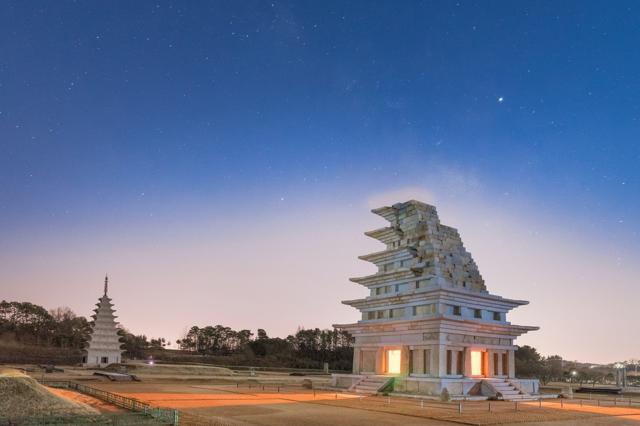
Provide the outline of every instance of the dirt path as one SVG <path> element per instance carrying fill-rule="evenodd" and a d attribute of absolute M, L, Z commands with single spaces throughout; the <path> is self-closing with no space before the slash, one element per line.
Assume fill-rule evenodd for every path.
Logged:
<path fill-rule="evenodd" d="M 83 403 L 91 407 L 96 409 L 101 413 L 122 413 L 127 411 L 125 410 L 96 398 L 80 393 L 71 390 L 55 388 L 47 388 L 53 393 L 63 398 L 74 401 Z"/>

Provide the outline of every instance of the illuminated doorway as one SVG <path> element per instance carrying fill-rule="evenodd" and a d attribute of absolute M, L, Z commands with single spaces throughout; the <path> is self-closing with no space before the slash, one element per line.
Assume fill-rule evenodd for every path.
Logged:
<path fill-rule="evenodd" d="M 486 352 L 480 351 L 470 351 L 471 363 L 471 376 L 486 376 L 486 370 L 485 366 L 487 359 Z"/>
<path fill-rule="evenodd" d="M 401 350 L 387 350 L 387 373 L 394 374 L 399 374 L 401 369 L 400 365 L 401 363 Z"/>

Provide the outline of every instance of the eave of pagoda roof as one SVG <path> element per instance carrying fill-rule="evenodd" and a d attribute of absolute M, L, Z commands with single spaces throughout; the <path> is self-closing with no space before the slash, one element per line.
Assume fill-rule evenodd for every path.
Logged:
<path fill-rule="evenodd" d="M 394 222 L 396 218 L 396 209 L 390 206 L 385 206 L 383 207 L 378 208 L 374 209 L 371 209 L 372 213 L 376 214 L 382 217 L 392 223 L 394 223 Z"/>
<path fill-rule="evenodd" d="M 395 227 L 383 227 L 370 231 L 364 232 L 365 235 L 378 240 L 386 244 L 391 242 L 396 241 L 402 238 L 404 234 L 399 228 Z"/>
<path fill-rule="evenodd" d="M 342 303 L 356 308 L 360 310 L 367 309 L 386 307 L 392 308 L 396 305 L 419 302 L 432 303 L 440 301 L 447 303 L 462 303 L 471 306 L 475 306 L 489 308 L 505 312 L 519 306 L 527 305 L 530 302 L 522 300 L 509 299 L 486 292 L 478 292 L 462 289 L 442 287 L 438 287 L 430 289 L 417 289 L 410 292 L 392 295 L 371 296 L 366 298 L 343 301 Z"/>
<path fill-rule="evenodd" d="M 339 329 L 347 331 L 355 336 L 377 335 L 390 333 L 395 334 L 401 331 L 421 332 L 435 331 L 449 333 L 458 333 L 463 332 L 477 336 L 488 335 L 486 336 L 499 335 L 509 336 L 515 338 L 530 331 L 540 330 L 538 326 L 526 326 L 507 323 L 492 322 L 474 319 L 468 319 L 450 316 L 451 315 L 436 315 L 436 316 L 410 320 L 404 319 L 392 320 L 377 322 L 364 322 L 345 324 L 334 324 L 333 327 Z"/>
<path fill-rule="evenodd" d="M 410 200 L 406 202 L 394 204 L 393 206 L 386 206 L 370 210 L 374 213 L 378 215 L 389 221 L 390 223 L 395 224 L 399 210 L 411 207 L 433 211 L 435 213 L 436 209 L 435 206 L 431 205 L 415 200 Z"/>
<path fill-rule="evenodd" d="M 395 270 L 387 272 L 379 273 L 367 276 L 350 278 L 349 280 L 362 285 L 367 286 L 383 283 L 412 279 L 422 275 L 423 269 L 419 267 L 412 267 L 410 268 L 399 268 Z"/>
<path fill-rule="evenodd" d="M 387 261 L 393 259 L 401 260 L 407 258 L 412 258 L 416 256 L 417 252 L 416 248 L 412 246 L 405 246 L 389 250 L 385 250 L 365 255 L 358 256 L 359 259 L 375 263 L 379 263 Z"/>

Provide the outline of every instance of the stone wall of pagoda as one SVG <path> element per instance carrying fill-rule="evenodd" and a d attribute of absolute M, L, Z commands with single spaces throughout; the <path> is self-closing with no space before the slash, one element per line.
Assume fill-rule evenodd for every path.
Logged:
<path fill-rule="evenodd" d="M 387 241 L 387 250 L 392 250 L 398 247 L 406 246 L 415 248 L 415 260 L 413 264 L 422 270 L 422 276 L 428 276 L 438 284 L 464 288 L 477 291 L 486 291 L 486 286 L 470 253 L 466 251 L 459 234 L 456 229 L 441 224 L 434 206 L 411 200 L 407 202 L 373 210 L 373 212 L 380 215 L 389 221 L 392 229 L 396 231 L 399 237 L 396 241 Z"/>

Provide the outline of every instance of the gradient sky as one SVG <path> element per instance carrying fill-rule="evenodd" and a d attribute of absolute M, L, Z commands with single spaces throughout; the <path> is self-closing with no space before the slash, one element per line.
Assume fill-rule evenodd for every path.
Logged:
<path fill-rule="evenodd" d="M 459 229 L 491 292 L 532 302 L 512 313 L 511 322 L 542 327 L 518 342 L 535 345 L 543 354 L 603 363 L 640 356 L 640 342 L 636 335 L 640 244 L 640 6 L 635 2 L 493 2 L 297 1 L 189 2 L 7 1 L 0 3 L 0 299 L 31 301 L 48 307 L 65 306 L 87 316 L 101 291 L 105 271 L 112 277 L 111 293 L 123 325 L 133 332 L 176 339 L 191 325 L 223 324 L 236 328 L 266 328 L 271 335 L 287 335 L 299 326 L 322 327 L 358 320 L 357 311 L 339 303 L 367 293 L 347 279 L 374 270 L 355 256 L 382 248 L 361 233 L 385 224 L 368 209 L 414 197 L 438 206 L 442 222 Z"/>

